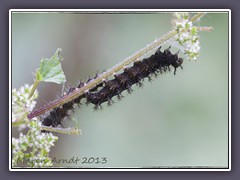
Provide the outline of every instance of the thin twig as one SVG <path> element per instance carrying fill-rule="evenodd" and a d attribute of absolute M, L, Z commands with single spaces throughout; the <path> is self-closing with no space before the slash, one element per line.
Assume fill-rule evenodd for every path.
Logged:
<path fill-rule="evenodd" d="M 35 91 L 40 82 L 39 80 L 35 80 L 35 81 L 32 88 L 31 87 L 31 91 L 28 98 L 29 100 L 31 98 Z"/>
<path fill-rule="evenodd" d="M 212 32 L 213 31 L 213 27 L 196 27 L 198 32 L 199 31 Z"/>
<path fill-rule="evenodd" d="M 45 126 L 42 125 L 41 128 L 41 130 L 43 130 L 51 132 L 55 132 L 63 134 L 73 135 L 77 135 L 81 134 L 81 131 L 79 129 L 75 128 L 56 128 Z"/>
<path fill-rule="evenodd" d="M 62 98 L 54 101 L 32 112 L 28 115 L 28 118 L 31 119 L 34 117 L 38 116 L 50 110 L 60 106 L 77 98 L 81 95 L 85 93 L 87 91 L 93 88 L 99 84 L 102 83 L 103 79 L 107 79 L 113 75 L 115 73 L 123 69 L 124 67 L 137 60 L 141 57 L 168 40 L 173 37 L 177 34 L 180 33 L 175 30 L 174 30 L 172 31 L 171 31 L 165 35 L 155 40 L 151 43 L 145 46 L 145 47 L 138 51 L 134 54 L 128 57 L 118 64 L 108 70 L 89 82 L 87 84 L 71 93 L 67 95 L 66 95 Z M 197 20 L 202 17 L 206 13 L 197 13 L 197 14 L 193 16 L 189 21 L 193 22 Z"/>

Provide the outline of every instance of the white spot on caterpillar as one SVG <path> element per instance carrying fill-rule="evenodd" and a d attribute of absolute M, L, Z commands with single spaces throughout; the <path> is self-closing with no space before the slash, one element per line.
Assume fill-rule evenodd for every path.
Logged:
<path fill-rule="evenodd" d="M 102 82 L 106 82 L 106 79 L 102 79 Z"/>

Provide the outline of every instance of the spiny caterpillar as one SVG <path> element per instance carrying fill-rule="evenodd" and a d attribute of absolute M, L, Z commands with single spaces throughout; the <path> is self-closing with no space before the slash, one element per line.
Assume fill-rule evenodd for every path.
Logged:
<path fill-rule="evenodd" d="M 120 100 L 121 96 L 121 91 L 122 93 L 125 89 L 126 90 L 130 93 L 132 91 L 131 86 L 135 84 L 139 85 L 137 86 L 142 86 L 142 80 L 147 77 L 148 77 L 149 79 L 151 74 L 162 73 L 167 71 L 171 71 L 170 66 L 174 66 L 174 74 L 176 74 L 176 69 L 183 63 L 183 59 L 179 58 L 178 57 L 178 53 L 173 55 L 170 51 L 168 47 L 164 52 L 160 52 L 160 47 L 155 53 L 148 58 L 143 59 L 142 61 L 138 61 L 134 62 L 133 66 L 128 68 L 125 68 L 123 73 L 115 75 L 114 76 L 115 78 L 111 80 L 105 81 L 104 82 L 104 87 L 99 91 L 95 93 L 90 92 L 86 94 L 87 102 L 89 102 L 95 104 L 97 109 L 103 102 L 109 101 L 108 102 L 110 105 L 112 97 L 117 96 Z"/>
<path fill-rule="evenodd" d="M 114 78 L 110 80 L 103 80 L 103 83 L 88 91 L 84 94 L 73 100 L 64 104 L 63 105 L 52 110 L 49 115 L 42 120 L 42 124 L 46 126 L 51 126 L 55 127 L 60 124 L 62 124 L 62 120 L 68 115 L 66 111 L 73 110 L 75 104 L 80 104 L 81 99 L 86 98 L 87 103 L 91 103 L 95 105 L 95 109 L 99 109 L 102 103 L 107 102 L 110 104 L 112 103 L 112 97 L 117 96 L 120 100 L 122 96 L 121 93 L 126 90 L 127 90 L 129 94 L 132 90 L 131 86 L 135 84 L 142 86 L 142 80 L 147 77 L 151 80 L 151 75 L 155 75 L 164 73 L 168 71 L 171 71 L 171 67 L 175 68 L 174 69 L 174 75 L 176 74 L 176 70 L 178 67 L 182 67 L 183 59 L 178 57 L 178 51 L 175 55 L 170 52 L 170 47 L 161 52 L 159 47 L 155 53 L 149 57 L 145 58 L 141 61 L 135 61 L 132 67 L 125 68 L 123 72 L 119 74 L 114 75 Z M 76 88 L 71 87 L 66 94 L 72 93 Z M 80 82 L 77 88 L 80 88 L 84 86 L 84 82 Z M 99 91 L 98 88 L 100 87 L 102 88 Z"/>

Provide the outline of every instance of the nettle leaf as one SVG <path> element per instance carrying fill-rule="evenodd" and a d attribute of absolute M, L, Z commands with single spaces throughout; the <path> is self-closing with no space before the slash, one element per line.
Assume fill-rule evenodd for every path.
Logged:
<path fill-rule="evenodd" d="M 50 59 L 48 58 L 43 58 L 41 61 L 40 67 L 36 72 L 36 79 L 37 81 L 52 82 L 59 84 L 60 84 L 66 81 L 66 78 L 61 66 L 61 61 L 64 59 L 60 56 L 60 52 L 63 51 L 59 48 L 58 48 L 55 53 Z"/>

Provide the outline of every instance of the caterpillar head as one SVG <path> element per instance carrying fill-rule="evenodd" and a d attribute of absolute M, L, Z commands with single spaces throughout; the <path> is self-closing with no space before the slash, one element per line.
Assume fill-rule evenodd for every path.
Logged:
<path fill-rule="evenodd" d="M 175 60 L 171 62 L 171 65 L 176 68 L 182 65 L 183 61 L 183 59 L 181 58 L 176 58 L 178 59 L 173 59 Z"/>
<path fill-rule="evenodd" d="M 183 61 L 183 59 L 182 58 L 178 58 L 178 57 L 174 59 L 175 60 L 171 62 L 171 64 L 174 68 L 174 75 L 176 75 L 176 70 L 179 66 L 183 69 L 182 65 Z M 175 56 L 176 56 L 176 55 L 175 54 Z"/>

